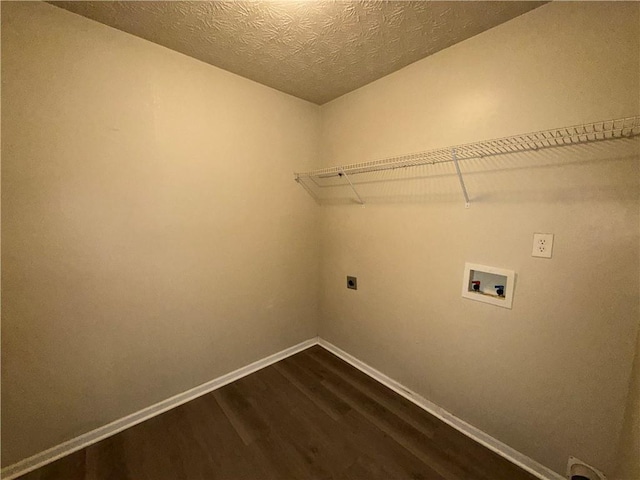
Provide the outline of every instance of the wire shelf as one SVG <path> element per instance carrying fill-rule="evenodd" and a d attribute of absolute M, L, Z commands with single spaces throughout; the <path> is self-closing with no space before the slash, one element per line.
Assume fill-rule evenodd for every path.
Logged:
<path fill-rule="evenodd" d="M 630 138 L 640 135 L 640 115 L 636 116 L 576 125 L 488 140 L 393 157 L 379 160 L 332 167 L 305 172 L 294 172 L 294 177 L 311 195 L 316 197 L 304 181 L 308 179 L 316 185 L 328 182 L 334 184 L 330 179 L 346 179 L 358 199 L 358 203 L 364 203 L 348 176 L 367 173 L 453 162 L 456 168 L 467 206 L 469 202 L 461 172 L 457 161 L 523 152 L 625 138 Z"/>
<path fill-rule="evenodd" d="M 321 169 L 300 173 L 294 173 L 295 178 L 308 177 L 323 178 L 364 173 L 445 162 L 452 162 L 452 151 L 454 150 L 458 160 L 462 160 L 548 148 L 621 138 L 629 138 L 640 134 L 640 116 L 618 119 L 571 126 L 500 138 L 394 157 L 379 160 Z"/>

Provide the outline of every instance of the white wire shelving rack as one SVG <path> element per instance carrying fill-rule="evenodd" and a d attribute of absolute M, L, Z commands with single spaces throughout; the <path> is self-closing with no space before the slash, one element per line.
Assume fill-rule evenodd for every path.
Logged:
<path fill-rule="evenodd" d="M 340 178 L 345 180 L 356 196 L 358 203 L 364 205 L 364 201 L 350 177 L 361 174 L 453 162 L 467 208 L 471 204 L 459 163 L 460 161 L 485 157 L 554 148 L 589 143 L 631 138 L 640 135 L 640 115 L 635 116 L 563 127 L 448 147 L 372 161 L 332 167 L 305 172 L 294 172 L 295 181 L 301 184 L 317 201 L 317 197 L 306 182 L 312 182 L 315 187 L 323 188 L 322 180 Z"/>

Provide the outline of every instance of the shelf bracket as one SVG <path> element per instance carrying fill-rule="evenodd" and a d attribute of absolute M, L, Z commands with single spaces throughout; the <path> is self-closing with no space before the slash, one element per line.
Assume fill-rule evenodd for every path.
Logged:
<path fill-rule="evenodd" d="M 455 147 L 451 152 L 452 154 L 452 158 L 460 184 L 465 200 L 465 208 L 469 208 L 470 203 L 468 194 L 461 171 L 459 165 L 456 153 Z"/>
<path fill-rule="evenodd" d="M 307 192 L 313 199 L 316 203 L 321 204 L 319 199 L 318 197 L 306 183 L 301 179 L 299 174 L 295 173 L 294 176 L 295 181 L 304 188 Z"/>
<path fill-rule="evenodd" d="M 364 207 L 365 203 L 364 202 L 358 193 L 356 189 L 350 179 L 342 167 L 340 170 L 339 176 L 344 176 L 355 194 L 358 200 L 358 203 Z"/>

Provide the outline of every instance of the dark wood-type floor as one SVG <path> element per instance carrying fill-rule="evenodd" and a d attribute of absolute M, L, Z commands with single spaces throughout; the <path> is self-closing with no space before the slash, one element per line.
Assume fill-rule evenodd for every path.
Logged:
<path fill-rule="evenodd" d="M 432 479 L 533 480 L 532 476 L 453 429 L 319 346 L 315 346 L 206 395 L 149 420 L 24 476 L 20 480 L 110 480 L 309 479 Z"/>

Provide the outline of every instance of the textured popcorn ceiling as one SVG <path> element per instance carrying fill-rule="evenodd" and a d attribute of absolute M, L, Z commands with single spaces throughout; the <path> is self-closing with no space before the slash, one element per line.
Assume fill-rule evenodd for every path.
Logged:
<path fill-rule="evenodd" d="M 50 3 L 285 92 L 318 104 L 322 104 L 395 71 L 409 64 L 540 6 L 543 2 L 329 1 L 320 0 L 290 1 L 251 1 L 176 2 L 134 1 L 117 2 L 103 1 L 67 1 Z"/>

